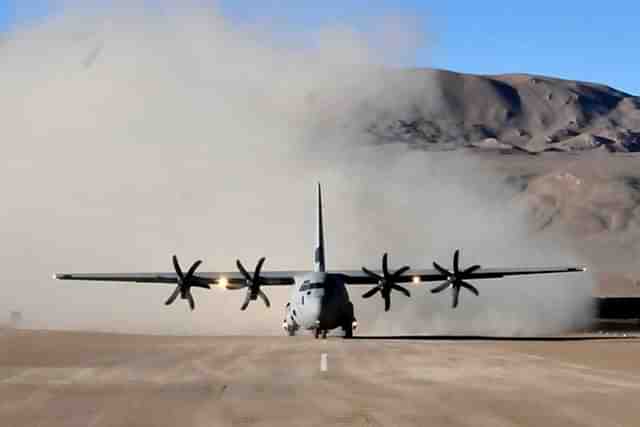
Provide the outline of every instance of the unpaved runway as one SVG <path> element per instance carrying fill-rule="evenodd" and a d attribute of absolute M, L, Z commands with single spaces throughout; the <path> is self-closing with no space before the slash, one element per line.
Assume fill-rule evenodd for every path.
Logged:
<path fill-rule="evenodd" d="M 379 339 L 342 340 L 338 338 L 317 341 L 309 337 L 161 337 L 37 331 L 0 331 L 0 426 L 96 426 L 382 426 L 508 426 L 512 425 L 559 426 L 640 426 L 640 339 L 519 341 L 417 339 L 411 340 Z M 326 354 L 326 372 L 321 370 L 322 353 Z"/>

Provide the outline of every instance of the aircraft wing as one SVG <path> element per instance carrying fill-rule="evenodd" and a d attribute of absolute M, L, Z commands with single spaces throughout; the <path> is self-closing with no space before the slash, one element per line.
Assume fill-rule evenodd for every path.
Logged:
<path fill-rule="evenodd" d="M 160 273 L 58 273 L 54 275 L 54 279 L 63 280 L 113 282 L 124 282 L 171 284 L 177 284 L 177 274 L 173 272 Z M 465 277 L 469 280 L 480 279 L 492 279 L 515 276 L 565 273 L 586 271 L 583 267 L 570 266 L 568 267 L 515 268 L 482 268 Z M 194 274 L 194 278 L 202 287 L 236 285 L 245 285 L 245 280 L 241 273 L 235 272 L 203 272 Z M 406 283 L 411 282 L 418 283 L 443 281 L 447 279 L 445 275 L 434 269 L 418 269 L 409 271 L 398 279 L 397 283 Z M 294 284 L 294 276 L 304 275 L 304 271 L 265 271 L 260 274 L 267 286 L 282 286 Z M 341 276 L 348 285 L 368 285 L 377 283 L 376 279 L 359 270 L 333 271 L 331 274 Z M 382 274 L 381 270 L 374 273 Z"/>
<path fill-rule="evenodd" d="M 568 266 L 566 267 L 519 268 L 481 268 L 465 276 L 465 280 L 486 279 L 495 279 L 510 276 L 517 276 L 568 273 L 575 272 L 583 272 L 587 270 L 583 267 L 577 266 Z M 447 280 L 447 276 L 435 269 L 418 269 L 416 270 L 410 270 L 396 280 L 399 283 L 410 283 L 439 282 Z M 348 285 L 369 285 L 378 283 L 377 279 L 368 275 L 362 271 L 355 270 L 353 271 L 347 271 L 335 272 L 334 274 L 341 276 Z M 382 276 L 382 271 L 378 270 L 373 272 Z"/>
<path fill-rule="evenodd" d="M 63 280 L 114 282 L 158 283 L 161 284 L 177 284 L 178 280 L 178 275 L 174 272 L 169 272 L 165 273 L 118 273 L 94 274 L 58 273 L 54 275 L 54 279 Z M 245 285 L 246 281 L 240 272 L 199 272 L 194 274 L 192 279 L 196 285 L 194 286 L 209 288 L 213 285 L 216 286 L 233 288 L 236 285 Z M 291 271 L 263 271 L 260 277 L 264 279 L 264 285 L 271 286 L 282 286 L 294 284 L 294 276 L 301 274 L 303 272 Z"/>

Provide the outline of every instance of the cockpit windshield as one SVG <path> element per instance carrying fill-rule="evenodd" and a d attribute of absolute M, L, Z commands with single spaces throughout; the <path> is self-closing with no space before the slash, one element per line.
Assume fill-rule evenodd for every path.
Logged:
<path fill-rule="evenodd" d="M 314 289 L 324 289 L 324 284 L 322 283 L 310 283 L 306 282 L 300 287 L 299 291 L 302 292 Z"/>

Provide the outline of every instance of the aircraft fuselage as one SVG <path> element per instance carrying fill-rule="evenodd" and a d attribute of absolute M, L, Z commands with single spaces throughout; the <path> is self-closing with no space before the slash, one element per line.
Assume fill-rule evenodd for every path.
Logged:
<path fill-rule="evenodd" d="M 311 272 L 295 278 L 295 284 L 291 286 L 289 301 L 286 306 L 283 326 L 291 335 L 300 330 L 326 331 L 342 327 L 346 331 L 353 325 L 354 319 L 353 306 L 351 302 L 344 282 L 340 276 L 322 272 Z"/>

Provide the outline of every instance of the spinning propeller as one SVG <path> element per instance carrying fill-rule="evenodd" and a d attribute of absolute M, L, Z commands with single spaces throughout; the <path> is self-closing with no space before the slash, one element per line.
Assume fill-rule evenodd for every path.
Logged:
<path fill-rule="evenodd" d="M 474 265 L 462 271 L 459 269 L 459 250 L 456 250 L 454 254 L 453 263 L 453 273 L 434 262 L 433 264 L 434 268 L 444 275 L 447 279 L 443 284 L 431 290 L 431 293 L 439 293 L 450 287 L 452 288 L 452 292 L 453 298 L 452 307 L 457 308 L 459 301 L 459 295 L 461 288 L 465 288 L 477 296 L 479 295 L 479 291 L 472 285 L 464 280 L 470 278 L 472 273 L 481 268 L 481 265 Z"/>
<path fill-rule="evenodd" d="M 364 298 L 369 298 L 380 291 L 381 295 L 385 302 L 385 311 L 389 311 L 390 307 L 391 299 L 390 295 L 392 290 L 396 290 L 401 292 L 408 297 L 410 297 L 410 292 L 406 289 L 398 285 L 397 282 L 403 274 L 407 272 L 410 268 L 409 266 L 405 266 L 392 273 L 389 272 L 388 267 L 388 254 L 384 252 L 382 259 L 382 276 L 369 270 L 362 266 L 362 271 L 370 277 L 377 279 L 378 285 L 361 296 Z"/>
<path fill-rule="evenodd" d="M 259 297 L 261 298 L 267 307 L 270 307 L 270 302 L 268 298 L 260 288 L 265 282 L 264 278 L 260 276 L 261 270 L 266 258 L 262 257 L 258 262 L 253 273 L 253 276 L 249 274 L 240 261 L 239 259 L 236 262 L 237 267 L 245 279 L 245 285 L 239 288 L 246 287 L 247 291 L 243 305 L 241 306 L 241 310 L 245 310 L 251 301 L 255 300 Z"/>
<path fill-rule="evenodd" d="M 208 284 L 200 282 L 194 274 L 197 269 L 202 262 L 201 260 L 195 261 L 184 275 L 177 258 L 175 254 L 172 258 L 174 268 L 177 275 L 177 287 L 165 303 L 165 305 L 171 305 L 180 294 L 181 299 L 187 299 L 191 310 L 194 310 L 195 306 L 195 302 L 191 292 L 191 287 L 211 288 Z"/>

